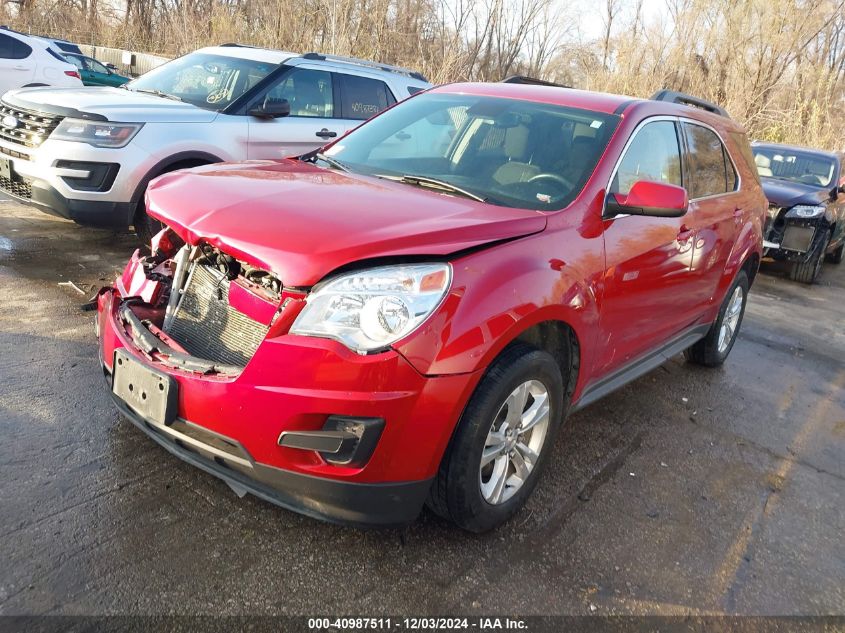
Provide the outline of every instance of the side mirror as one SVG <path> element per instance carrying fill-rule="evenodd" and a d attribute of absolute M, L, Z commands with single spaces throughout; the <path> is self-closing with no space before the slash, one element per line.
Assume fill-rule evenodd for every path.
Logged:
<path fill-rule="evenodd" d="M 106 63 L 104 64 L 108 71 L 112 72 L 113 73 L 117 71 L 118 70 L 116 65 L 112 63 Z"/>
<path fill-rule="evenodd" d="M 685 188 L 669 184 L 643 180 L 635 182 L 626 197 L 611 192 L 607 195 L 603 217 L 609 219 L 622 214 L 662 217 L 680 217 L 686 214 L 688 207 L 688 196 Z"/>
<path fill-rule="evenodd" d="M 255 106 L 248 111 L 249 115 L 257 118 L 266 119 L 272 119 L 290 116 L 290 103 L 285 99 L 271 101 L 265 100 L 262 104 Z"/>

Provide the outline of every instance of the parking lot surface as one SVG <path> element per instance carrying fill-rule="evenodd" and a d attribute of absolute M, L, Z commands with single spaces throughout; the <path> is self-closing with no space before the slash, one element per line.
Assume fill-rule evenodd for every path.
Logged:
<path fill-rule="evenodd" d="M 92 314 L 79 308 L 98 288 L 113 279 L 135 245 L 131 236 L 92 231 L 4 200 L 0 205 L 0 537 L 0 614 L 436 614 L 845 614 L 845 266 L 826 265 L 817 286 L 793 284 L 776 265 L 765 265 L 753 288 L 740 337 L 725 367 L 711 371 L 685 364 L 681 356 L 571 418 L 558 439 L 550 465 L 528 506 L 501 530 L 481 536 L 464 533 L 426 511 L 415 524 L 402 531 L 363 531 L 316 522 L 249 497 L 238 499 L 225 484 L 167 454 L 115 412 L 99 367 Z"/>

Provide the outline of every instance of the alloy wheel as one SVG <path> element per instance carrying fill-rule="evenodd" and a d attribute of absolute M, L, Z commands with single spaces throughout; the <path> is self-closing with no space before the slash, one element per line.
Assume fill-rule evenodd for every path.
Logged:
<path fill-rule="evenodd" d="M 736 333 L 742 310 L 744 299 L 744 293 L 741 287 L 737 286 L 734 290 L 726 310 L 723 317 L 718 342 L 718 350 L 720 354 L 725 352 L 730 345 Z"/>
<path fill-rule="evenodd" d="M 520 490 L 536 466 L 548 431 L 550 416 L 549 390 L 539 380 L 529 380 L 516 387 L 499 409 L 492 423 L 485 442 L 479 469 L 479 485 L 484 500 L 493 505 L 504 503 Z"/>

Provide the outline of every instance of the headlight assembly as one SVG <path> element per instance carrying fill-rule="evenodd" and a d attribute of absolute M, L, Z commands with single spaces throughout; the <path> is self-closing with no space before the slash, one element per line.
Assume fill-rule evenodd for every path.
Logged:
<path fill-rule="evenodd" d="M 786 217 L 793 218 L 809 219 L 818 217 L 824 214 L 827 209 L 823 206 L 797 205 L 789 210 Z"/>
<path fill-rule="evenodd" d="M 51 139 L 58 140 L 84 142 L 96 147 L 111 148 L 121 148 L 128 144 L 141 128 L 144 123 L 126 123 L 94 122 L 80 119 L 64 118 L 50 136 Z"/>
<path fill-rule="evenodd" d="M 439 305 L 449 288 L 451 281 L 451 267 L 444 263 L 388 266 L 370 269 L 342 275 L 318 284 L 307 297 L 307 304 L 293 324 L 290 333 L 336 339 L 354 351 L 362 353 L 384 349 L 416 329 Z"/>

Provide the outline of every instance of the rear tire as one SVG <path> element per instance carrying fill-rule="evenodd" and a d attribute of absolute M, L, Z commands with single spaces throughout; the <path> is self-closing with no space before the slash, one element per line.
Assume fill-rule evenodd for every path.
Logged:
<path fill-rule="evenodd" d="M 809 252 L 804 260 L 795 262 L 790 273 L 790 278 L 795 281 L 808 284 L 813 284 L 816 280 L 821 270 L 824 259 L 824 254 L 830 237 L 830 233 L 820 231 L 816 236 L 812 244 Z"/>
<path fill-rule="evenodd" d="M 536 485 L 550 453 L 562 418 L 564 407 L 564 383 L 558 363 L 550 354 L 522 343 L 510 346 L 496 359 L 478 385 L 461 417 L 456 431 L 442 460 L 427 503 L 434 512 L 469 531 L 479 533 L 493 529 L 511 518 L 524 504 Z"/>
<path fill-rule="evenodd" d="M 717 367 L 723 364 L 730 353 L 738 335 L 742 322 L 747 301 L 749 281 L 745 270 L 739 272 L 733 284 L 725 297 L 717 318 L 706 335 L 684 352 L 686 358 L 689 362 L 709 367 Z"/>

